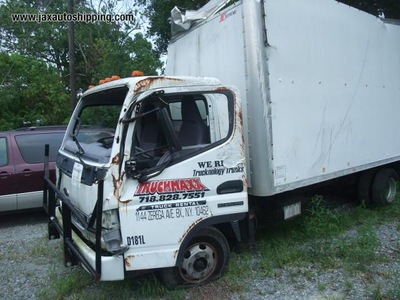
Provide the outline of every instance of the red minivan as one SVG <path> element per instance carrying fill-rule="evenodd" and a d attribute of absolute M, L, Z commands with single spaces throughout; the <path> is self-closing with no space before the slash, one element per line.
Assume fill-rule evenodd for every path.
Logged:
<path fill-rule="evenodd" d="M 43 184 L 44 170 L 44 152 L 45 144 L 50 144 L 50 170 L 54 172 L 56 157 L 64 135 L 66 127 L 62 126 L 52 127 L 54 126 L 44 127 L 26 128 L 10 131 L 0 132 L 0 212 L 21 210 L 42 207 Z"/>

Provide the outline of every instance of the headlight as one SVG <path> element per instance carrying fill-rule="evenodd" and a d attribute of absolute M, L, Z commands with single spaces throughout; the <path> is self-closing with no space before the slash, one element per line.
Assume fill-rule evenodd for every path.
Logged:
<path fill-rule="evenodd" d="M 120 230 L 120 225 L 118 212 L 117 208 L 112 210 L 103 211 L 102 225 L 103 229 L 102 232 L 102 236 L 104 243 L 104 245 L 108 252 L 115 254 L 121 254 L 128 250 L 128 247 L 122 243 L 122 240 Z"/>
<path fill-rule="evenodd" d="M 107 229 L 105 230 L 115 229 L 119 229 L 120 227 L 120 225 L 118 211 L 117 209 L 113 209 L 111 210 L 103 211 L 102 224 L 102 228 Z"/>

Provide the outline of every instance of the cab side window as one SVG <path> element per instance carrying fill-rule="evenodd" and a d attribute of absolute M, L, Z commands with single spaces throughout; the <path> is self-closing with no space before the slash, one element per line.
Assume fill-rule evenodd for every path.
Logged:
<path fill-rule="evenodd" d="M 182 123 L 178 135 L 178 139 L 182 146 L 189 146 L 205 144 L 210 144 L 210 139 L 209 128 L 202 118 L 197 104 L 193 96 L 185 96 L 181 103 L 181 109 Z"/>
<path fill-rule="evenodd" d="M 233 99 L 230 94 L 218 91 L 212 91 L 201 93 L 178 93 L 164 94 L 141 99 L 131 107 L 130 114 L 123 122 L 128 123 L 135 121 L 132 139 L 130 160 L 126 163 L 125 170 L 129 177 L 136 178 L 140 181 L 146 181 L 160 174 L 166 168 L 222 144 L 227 141 L 233 131 L 234 117 Z"/>
<path fill-rule="evenodd" d="M 229 112 L 228 98 L 224 94 L 218 93 L 204 93 L 206 94 L 187 95 L 176 99 L 172 98 L 169 102 L 169 109 L 174 129 L 183 150 L 191 148 L 200 148 L 205 147 L 211 144 L 217 143 L 227 138 L 231 129 L 232 120 L 232 116 Z"/>
<path fill-rule="evenodd" d="M 0 167 L 5 166 L 8 164 L 8 157 L 7 142 L 6 138 L 0 138 Z"/>
<path fill-rule="evenodd" d="M 145 100 L 136 107 L 135 116 L 137 119 L 137 126 L 135 127 L 132 151 L 132 156 L 141 159 L 154 159 L 162 157 L 167 152 L 172 153 L 173 158 L 180 160 L 221 143 L 228 137 L 231 128 L 232 120 L 232 114 L 229 113 L 229 102 L 226 94 L 215 92 L 210 93 L 162 95 L 162 98 L 150 98 Z"/>

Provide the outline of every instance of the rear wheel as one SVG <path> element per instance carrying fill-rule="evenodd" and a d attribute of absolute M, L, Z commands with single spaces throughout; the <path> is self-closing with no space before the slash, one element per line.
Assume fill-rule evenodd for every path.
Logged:
<path fill-rule="evenodd" d="M 360 177 L 358 183 L 358 198 L 360 202 L 360 203 L 364 203 L 365 205 L 370 206 L 371 205 L 372 183 L 374 178 L 375 172 L 374 170 L 369 170 L 364 172 L 363 172 Z"/>
<path fill-rule="evenodd" d="M 192 239 L 185 250 L 182 263 L 177 267 L 164 269 L 160 271 L 160 278 L 169 289 L 174 289 L 180 287 L 190 287 L 196 285 L 207 283 L 220 277 L 225 270 L 229 259 L 229 245 L 224 235 L 219 230 L 214 227 L 210 227 L 203 229 Z"/>
<path fill-rule="evenodd" d="M 397 192 L 397 182 L 399 178 L 397 172 L 394 170 L 389 168 L 385 168 L 378 171 L 373 180 L 372 185 L 371 203 L 378 206 L 391 204 L 395 199 Z"/>

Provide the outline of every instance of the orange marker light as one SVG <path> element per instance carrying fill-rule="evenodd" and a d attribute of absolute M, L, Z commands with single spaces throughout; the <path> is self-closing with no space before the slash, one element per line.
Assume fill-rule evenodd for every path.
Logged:
<path fill-rule="evenodd" d="M 132 73 L 132 76 L 135 77 L 139 76 L 143 76 L 145 74 L 143 72 L 138 70 L 134 70 Z"/>

